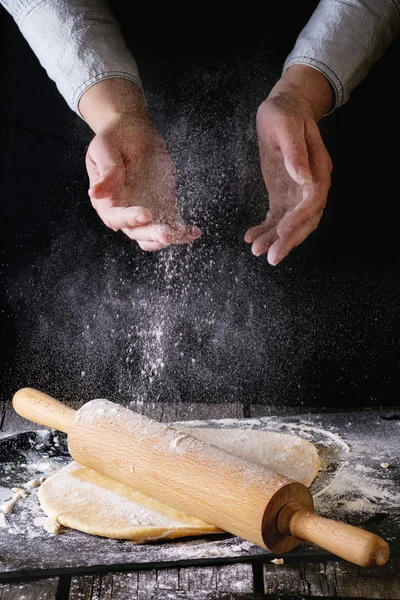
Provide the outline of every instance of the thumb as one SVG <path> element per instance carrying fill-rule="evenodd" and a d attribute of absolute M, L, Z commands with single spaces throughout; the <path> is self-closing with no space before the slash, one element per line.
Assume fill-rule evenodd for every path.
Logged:
<path fill-rule="evenodd" d="M 100 138 L 96 137 L 89 147 L 86 158 L 86 164 L 90 185 L 89 194 L 92 199 L 100 199 L 114 194 L 123 184 L 125 180 L 125 166 L 121 154 L 117 149 Z"/>
<path fill-rule="evenodd" d="M 307 147 L 305 139 L 305 125 L 303 121 L 297 125 L 297 127 L 280 131 L 279 139 L 279 143 L 283 156 L 285 167 L 288 173 L 293 180 L 300 185 L 312 183 L 312 178 Z"/>

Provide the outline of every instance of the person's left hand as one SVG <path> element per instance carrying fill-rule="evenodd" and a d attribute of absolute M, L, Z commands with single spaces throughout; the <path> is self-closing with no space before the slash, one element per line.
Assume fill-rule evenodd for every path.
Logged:
<path fill-rule="evenodd" d="M 310 113 L 305 109 L 296 96 L 282 94 L 265 100 L 258 109 L 256 122 L 262 174 L 268 191 L 269 201 L 269 209 L 264 221 L 245 232 L 245 242 L 252 244 L 252 253 L 257 256 L 266 253 L 270 265 L 276 265 L 289 254 L 291 250 L 305 240 L 318 226 L 326 203 L 331 181 L 332 162 L 321 137 L 317 123 Z"/>

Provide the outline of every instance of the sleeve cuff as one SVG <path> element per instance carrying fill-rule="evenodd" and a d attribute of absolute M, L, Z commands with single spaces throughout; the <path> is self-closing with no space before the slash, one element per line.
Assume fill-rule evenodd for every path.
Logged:
<path fill-rule="evenodd" d="M 106 78 L 117 77 L 128 79 L 142 88 L 141 82 L 136 63 L 125 43 L 118 23 L 104 0 L 33 0 L 19 14 L 17 20 L 18 26 L 50 78 L 54 81 L 59 91 L 73 111 L 79 115 L 78 104 L 81 97 L 88 88 Z"/>
<path fill-rule="evenodd" d="M 397 0 L 320 0 L 309 20 L 299 34 L 294 47 L 284 63 L 284 71 L 293 63 L 301 63 L 309 65 L 322 73 L 330 83 L 334 91 L 335 101 L 333 110 L 346 103 L 355 87 L 364 79 L 372 65 L 376 63 L 400 31 L 400 9 Z"/>
<path fill-rule="evenodd" d="M 293 55 L 289 55 L 284 64 L 282 71 L 283 74 L 292 64 L 305 64 L 314 68 L 324 75 L 331 85 L 334 92 L 334 103 L 332 109 L 326 114 L 330 114 L 340 106 L 345 103 L 345 92 L 343 84 L 338 76 L 324 63 L 312 57 Z"/>
<path fill-rule="evenodd" d="M 99 82 L 109 78 L 122 78 L 130 81 L 137 85 L 142 89 L 142 86 L 140 78 L 134 74 L 126 72 L 120 71 L 112 71 L 110 72 L 106 72 L 100 73 L 92 77 L 90 80 L 82 82 L 80 86 L 74 93 L 72 97 L 71 107 L 83 120 L 83 117 L 79 110 L 79 102 L 84 93 L 91 87 Z"/>

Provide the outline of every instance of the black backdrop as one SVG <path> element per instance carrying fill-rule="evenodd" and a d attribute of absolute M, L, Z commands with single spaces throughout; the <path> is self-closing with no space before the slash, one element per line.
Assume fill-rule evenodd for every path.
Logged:
<path fill-rule="evenodd" d="M 151 6 L 140 18 L 131 18 L 127 1 L 111 3 L 139 67 L 150 108 L 177 164 L 183 215 L 203 228 L 203 236 L 191 246 L 176 247 L 148 255 L 122 235 L 108 230 L 95 215 L 88 198 L 84 156 L 92 134 L 83 121 L 69 109 L 8 14 L 1 10 L 1 326 L 1 398 L 8 402 L 17 388 L 32 385 L 66 402 L 104 396 L 118 402 L 143 401 L 239 402 L 265 404 L 271 409 L 328 410 L 399 405 L 399 290 L 398 185 L 399 155 L 397 150 L 400 122 L 394 73 L 398 73 L 399 43 L 394 43 L 345 105 L 320 123 L 323 136 L 334 162 L 333 185 L 320 227 L 278 267 L 270 267 L 264 257 L 254 258 L 242 238 L 246 229 L 265 215 L 267 198 L 259 170 L 254 117 L 258 105 L 278 78 L 284 60 L 316 3 L 300 3 L 288 19 L 287 4 L 275 7 L 273 16 L 246 7 L 244 12 L 216 18 L 211 14 L 152 14 Z"/>

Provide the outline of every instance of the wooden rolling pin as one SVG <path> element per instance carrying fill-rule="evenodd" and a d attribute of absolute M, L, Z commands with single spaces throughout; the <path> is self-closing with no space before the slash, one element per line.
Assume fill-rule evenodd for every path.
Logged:
<path fill-rule="evenodd" d="M 321 517 L 313 512 L 313 498 L 307 487 L 204 442 L 186 433 L 148 418 L 107 400 L 91 400 L 75 411 L 48 395 L 31 388 L 25 388 L 16 392 L 13 398 L 13 407 L 19 415 L 36 423 L 67 433 L 68 448 L 74 460 L 115 480 L 131 486 L 173 507 L 180 509 L 241 538 L 279 554 L 289 552 L 303 540 L 307 540 L 357 565 L 371 567 L 385 564 L 389 557 L 389 547 L 382 538 L 363 529 Z"/>

